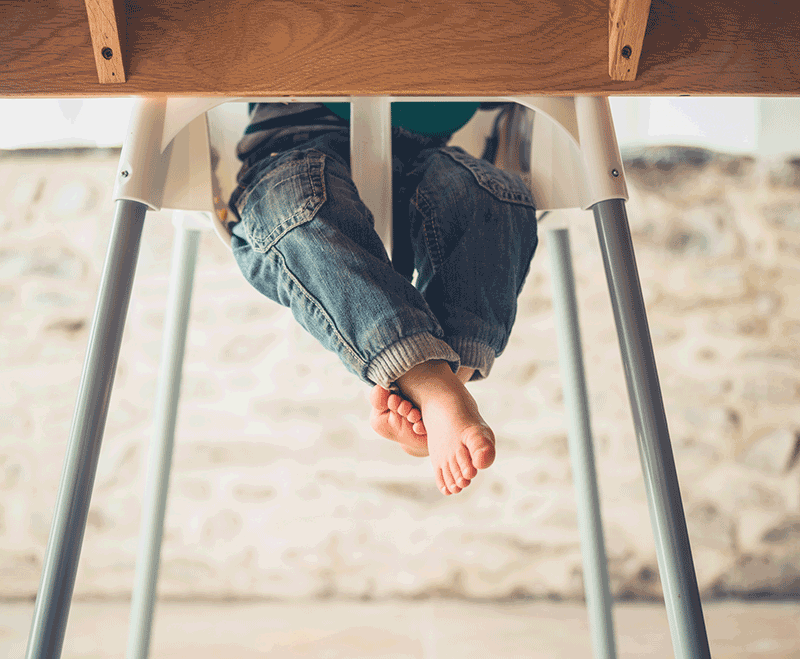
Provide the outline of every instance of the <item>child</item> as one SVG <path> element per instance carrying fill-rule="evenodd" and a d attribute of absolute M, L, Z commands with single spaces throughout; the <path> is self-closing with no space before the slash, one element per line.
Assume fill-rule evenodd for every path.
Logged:
<path fill-rule="evenodd" d="M 233 253 L 245 278 L 264 295 L 290 308 L 300 324 L 342 360 L 346 368 L 373 386 L 371 425 L 380 435 L 398 442 L 409 455 L 430 456 L 438 486 L 444 495 L 461 492 L 481 470 L 491 465 L 495 457 L 495 438 L 464 383 L 488 376 L 496 356 L 504 349 L 515 318 L 516 302 L 537 245 L 535 209 L 529 190 L 520 178 L 446 144 L 452 134 L 469 120 L 479 103 L 393 103 L 393 221 L 405 223 L 417 274 L 415 286 L 410 273 L 395 270 L 373 226 L 375 222 L 350 177 L 349 104 L 289 103 L 250 104 L 251 121 L 236 150 L 242 164 L 229 205 L 235 219 L 231 228 Z"/>

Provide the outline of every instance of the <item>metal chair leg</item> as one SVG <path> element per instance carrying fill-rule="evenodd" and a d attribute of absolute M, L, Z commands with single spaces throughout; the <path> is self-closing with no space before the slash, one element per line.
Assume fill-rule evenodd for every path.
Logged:
<path fill-rule="evenodd" d="M 28 641 L 26 659 L 58 659 L 61 653 L 100 450 L 129 302 L 147 205 L 126 200 L 118 202 L 92 323 L 65 460 Z"/>
<path fill-rule="evenodd" d="M 609 580 L 595 464 L 577 306 L 568 229 L 554 229 L 547 232 L 553 284 L 553 295 L 565 405 L 569 420 L 569 441 L 581 542 L 584 573 L 584 587 L 595 659 L 616 659 L 616 648 Z"/>
<path fill-rule="evenodd" d="M 608 282 L 632 410 L 651 519 L 656 543 L 657 555 L 675 656 L 681 658 L 700 659 L 710 657 L 709 647 L 674 461 L 656 366 L 624 202 L 620 199 L 609 199 L 592 205 Z"/>
<path fill-rule="evenodd" d="M 176 223 L 162 350 L 155 405 L 153 435 L 149 452 L 147 478 L 143 502 L 139 552 L 132 596 L 127 655 L 127 659 L 146 659 L 149 654 L 162 540 L 182 373 L 195 267 L 201 231 Z"/>

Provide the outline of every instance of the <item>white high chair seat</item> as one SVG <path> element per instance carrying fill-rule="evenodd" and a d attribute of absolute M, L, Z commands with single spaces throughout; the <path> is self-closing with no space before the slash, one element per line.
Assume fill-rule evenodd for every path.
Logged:
<path fill-rule="evenodd" d="M 531 141 L 530 188 L 538 211 L 579 208 L 586 211 L 598 201 L 615 198 L 628 200 L 628 194 L 615 135 L 604 113 L 611 115 L 606 98 L 604 109 L 585 98 L 525 96 L 523 97 L 290 97 L 289 102 L 351 102 L 351 121 L 352 177 L 364 202 L 374 215 L 376 230 L 391 255 L 391 136 L 389 106 L 392 101 L 434 101 L 513 102 L 526 106 L 535 112 Z M 206 213 L 206 221 L 195 222 L 194 226 L 213 228 L 221 240 L 230 247 L 231 238 L 224 224 L 229 212 L 227 202 L 235 186 L 240 163 L 235 155 L 235 146 L 248 123 L 246 111 L 232 127 L 229 113 L 223 115 L 216 111 L 222 104 L 253 102 L 288 102 L 286 98 L 167 98 L 163 123 L 153 114 L 142 112 L 140 121 L 132 121 L 131 132 L 152 135 L 152 145 L 145 151 L 133 140 L 125 140 L 112 199 L 138 200 L 152 210 L 168 209 Z M 158 148 L 162 170 L 145 177 L 123 176 L 122 171 L 133 172 L 152 156 L 151 150 Z M 577 113 L 582 113 L 583 125 L 589 128 L 583 137 L 579 134 Z M 211 148 L 219 157 L 215 172 L 211 166 Z M 619 175 L 614 176 L 605 171 L 610 161 Z M 468 130 L 476 120 L 477 113 L 462 130 Z"/>

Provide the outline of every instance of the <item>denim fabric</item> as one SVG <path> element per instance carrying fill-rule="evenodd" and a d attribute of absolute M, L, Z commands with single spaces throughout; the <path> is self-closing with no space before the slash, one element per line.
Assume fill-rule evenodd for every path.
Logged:
<path fill-rule="evenodd" d="M 438 139 L 420 136 L 395 126 L 392 137 L 393 161 L 394 221 L 408 223 L 417 273 L 416 287 L 394 269 L 374 228 L 374 217 L 361 200 L 350 174 L 349 129 L 338 129 L 303 140 L 303 135 L 285 150 L 245 164 L 247 169 L 230 201 L 240 221 L 232 227 L 232 251 L 245 278 L 264 295 L 290 308 L 296 320 L 328 349 L 334 351 L 349 370 L 368 383 L 396 390 L 395 380 L 417 364 L 432 359 L 445 359 L 454 371 L 461 365 L 477 369 L 473 379 L 484 379 L 507 343 L 516 313 L 516 302 L 538 242 L 534 204 L 527 186 L 519 178 Z"/>

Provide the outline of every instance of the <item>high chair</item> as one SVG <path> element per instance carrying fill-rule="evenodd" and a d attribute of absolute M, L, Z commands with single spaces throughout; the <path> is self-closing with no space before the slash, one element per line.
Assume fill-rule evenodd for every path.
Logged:
<path fill-rule="evenodd" d="M 628 193 L 608 100 L 604 97 L 446 97 L 140 98 L 134 108 L 120 160 L 114 194 L 116 211 L 87 348 L 72 427 L 28 643 L 27 659 L 55 659 L 60 657 L 146 211 L 173 208 L 176 233 L 155 413 L 155 435 L 150 448 L 140 550 L 133 593 L 128 659 L 142 659 L 148 655 L 191 292 L 200 231 L 210 227 L 230 246 L 230 237 L 223 224 L 227 200 L 214 190 L 207 113 L 228 101 L 351 102 L 351 171 L 360 195 L 375 217 L 376 229 L 392 254 L 391 102 L 451 100 L 513 102 L 533 110 L 529 183 L 537 210 L 580 209 L 593 211 L 606 273 L 627 382 L 675 657 L 688 658 L 711 657 L 658 377 L 625 208 Z M 573 275 L 567 229 L 555 227 L 548 232 L 558 338 L 583 557 L 585 591 L 595 658 L 611 659 L 616 656 L 611 599 L 598 494 Z M 511 121 L 497 157 L 514 169 L 513 149 L 520 123 Z"/>

